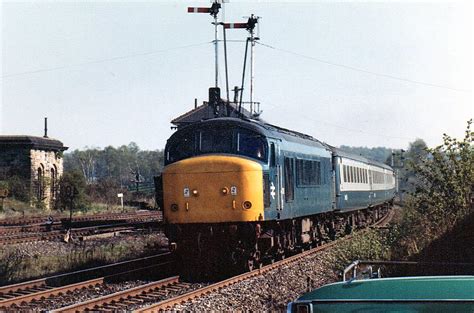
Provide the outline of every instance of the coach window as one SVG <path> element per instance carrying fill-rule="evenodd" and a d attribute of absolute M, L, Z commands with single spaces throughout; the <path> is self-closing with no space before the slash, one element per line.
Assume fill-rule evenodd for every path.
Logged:
<path fill-rule="evenodd" d="M 284 159 L 285 177 L 285 200 L 288 202 L 294 200 L 294 159 L 290 158 L 286 158 Z"/>
<path fill-rule="evenodd" d="M 347 182 L 347 166 L 345 165 L 343 165 L 343 181 L 346 182 Z"/>

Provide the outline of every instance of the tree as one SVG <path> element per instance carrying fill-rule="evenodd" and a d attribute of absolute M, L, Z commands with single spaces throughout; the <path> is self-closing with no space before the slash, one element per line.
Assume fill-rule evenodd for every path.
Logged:
<path fill-rule="evenodd" d="M 474 188 L 474 151 L 473 146 L 474 132 L 471 131 L 472 120 L 468 121 L 464 139 L 460 141 L 445 134 L 443 136 L 443 144 L 433 149 L 426 149 L 425 157 L 420 156 L 422 162 L 411 162 L 410 166 L 416 175 L 414 199 L 419 206 L 420 213 L 428 210 L 432 213 L 437 213 L 432 216 L 437 219 L 436 223 L 440 226 L 448 224 L 454 224 L 459 218 L 464 216 L 470 209 Z"/>
<path fill-rule="evenodd" d="M 59 184 L 59 194 L 55 203 L 56 208 L 62 211 L 67 210 L 84 210 L 88 207 L 89 203 L 89 199 L 86 193 L 86 182 L 82 172 L 72 170 L 74 171 L 64 172 L 60 179 Z"/>
<path fill-rule="evenodd" d="M 472 119 L 467 124 L 465 136 L 461 141 L 443 134 L 443 144 L 434 148 L 423 148 L 420 142 L 411 146 L 413 151 L 412 159 L 408 163 L 408 170 L 412 172 L 415 178 L 413 181 L 414 189 L 404 211 L 402 222 L 398 228 L 399 236 L 397 243 L 400 254 L 406 254 L 402 251 L 406 251 L 408 255 L 417 253 L 432 240 L 437 238 L 454 227 L 458 221 L 471 212 L 474 193 L 474 151 L 473 144 L 474 134 L 471 130 Z"/>

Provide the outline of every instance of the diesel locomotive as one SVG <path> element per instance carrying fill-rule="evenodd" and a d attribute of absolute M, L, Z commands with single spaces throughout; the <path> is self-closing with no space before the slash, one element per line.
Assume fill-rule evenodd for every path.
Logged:
<path fill-rule="evenodd" d="M 355 227 L 367 225 L 380 218 L 392 203 L 395 195 L 395 175 L 393 169 L 387 165 L 345 152 L 304 134 L 279 127 L 255 119 L 218 117 L 194 123 L 179 129 L 168 139 L 165 150 L 165 165 L 162 175 L 162 206 L 167 236 L 171 246 L 191 267 L 198 266 L 217 268 L 223 266 L 250 270 L 266 261 L 282 258 L 289 253 L 326 242 L 351 231 Z"/>

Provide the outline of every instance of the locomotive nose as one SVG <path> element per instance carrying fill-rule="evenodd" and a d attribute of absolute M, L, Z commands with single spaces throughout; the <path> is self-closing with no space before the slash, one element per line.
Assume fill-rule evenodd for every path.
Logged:
<path fill-rule="evenodd" d="M 263 215 L 263 179 L 262 166 L 257 162 L 236 156 L 209 155 L 186 159 L 167 166 L 163 172 L 164 218 L 171 223 L 202 223 L 252 221 L 261 220 Z"/>

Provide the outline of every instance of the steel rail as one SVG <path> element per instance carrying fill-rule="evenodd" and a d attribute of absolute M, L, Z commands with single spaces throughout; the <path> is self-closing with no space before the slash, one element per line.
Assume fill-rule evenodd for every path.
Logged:
<path fill-rule="evenodd" d="M 146 313 L 172 310 L 175 305 L 185 303 L 210 293 L 215 292 L 221 289 L 256 276 L 260 276 L 272 270 L 297 261 L 312 254 L 325 250 L 341 242 L 353 238 L 352 234 L 311 249 L 268 265 L 262 267 L 262 268 L 238 275 L 202 288 L 156 303 L 134 311 L 134 313 Z M 387 222 L 394 216 L 390 212 L 374 223 L 374 226 Z M 369 226 L 357 232 L 360 233 L 367 231 L 370 226 Z"/>
<path fill-rule="evenodd" d="M 8 308 L 14 305 L 19 305 L 30 302 L 34 300 L 39 300 L 43 298 L 47 298 L 55 295 L 67 293 L 69 291 L 71 291 L 101 284 L 104 282 L 104 278 L 103 277 L 95 279 L 64 286 L 40 291 L 32 293 L 25 294 L 20 296 L 9 299 L 1 300 L 0 303 L 0 308 Z"/>
<path fill-rule="evenodd" d="M 135 287 L 134 288 L 114 293 L 101 297 L 72 305 L 55 310 L 50 311 L 51 313 L 62 312 L 66 313 L 69 312 L 75 312 L 89 310 L 97 310 L 100 306 L 110 304 L 115 304 L 121 301 L 130 299 L 132 297 L 145 294 L 148 292 L 156 290 L 166 286 L 178 284 L 179 282 L 179 276 L 174 276 L 162 280 Z"/>
<path fill-rule="evenodd" d="M 46 282 L 47 278 L 42 278 L 44 279 L 39 279 L 11 285 L 0 287 L 0 298 L 3 298 L 8 295 L 15 292 L 29 290 L 36 288 L 40 288 L 47 287 Z"/>
<path fill-rule="evenodd" d="M 159 254 L 115 263 L 114 264 L 104 265 L 96 267 L 48 277 L 0 287 L 0 298 L 11 298 L 11 295 L 16 296 L 32 291 L 35 292 L 35 289 L 49 288 L 50 289 L 54 288 L 53 286 L 49 286 L 48 282 L 60 281 L 70 279 L 76 277 L 99 276 L 99 274 L 95 275 L 93 273 L 103 273 L 109 271 L 109 274 L 104 276 L 109 277 L 131 272 L 133 271 L 121 271 L 116 269 L 122 268 L 137 267 L 142 262 L 153 262 L 162 258 L 169 258 L 172 254 L 169 252 Z M 140 268 L 132 270 L 135 271 L 141 270 Z M 113 272 L 114 268 L 117 271 L 116 273 Z"/>
<path fill-rule="evenodd" d="M 3 288 L 8 292 L 3 295 L 9 297 L 0 301 L 0 311 L 7 309 L 11 309 L 16 307 L 20 307 L 26 304 L 27 305 L 34 301 L 36 306 L 44 299 L 47 299 L 53 296 L 64 294 L 77 290 L 106 284 L 107 280 L 116 277 L 121 277 L 131 275 L 129 274 L 135 275 L 139 272 L 143 272 L 151 269 L 172 264 L 171 260 L 160 263 L 142 267 L 128 271 L 126 271 L 105 276 L 80 282 L 57 287 L 53 287 L 47 286 L 47 279 L 42 279 L 30 282 L 10 286 L 6 286 L 9 288 Z"/>
<path fill-rule="evenodd" d="M 161 211 L 142 211 L 144 212 L 122 213 L 102 213 L 93 215 L 77 216 L 73 217 L 72 220 L 73 222 L 86 221 L 96 221 L 112 219 L 123 219 L 134 218 L 155 217 L 153 216 L 161 217 Z M 48 216 L 35 216 L 33 217 L 20 217 L 12 218 L 0 219 L 0 227 L 19 227 L 31 225 L 45 225 Z M 55 221 L 69 219 L 66 215 L 53 216 Z"/>
<path fill-rule="evenodd" d="M 0 235 L 0 245 L 20 243 L 48 240 L 61 239 L 65 234 L 64 230 L 53 230 L 44 232 L 30 233 L 27 232 L 23 233 L 18 233 L 14 235 L 6 236 L 3 234 Z M 156 221 L 138 221 L 134 222 L 130 222 L 118 224 L 113 224 L 92 226 L 77 228 L 71 228 L 72 235 L 76 236 L 80 236 L 96 234 L 95 231 L 104 231 L 105 233 L 129 230 L 142 226 L 146 226 L 151 223 L 156 223 Z"/>

